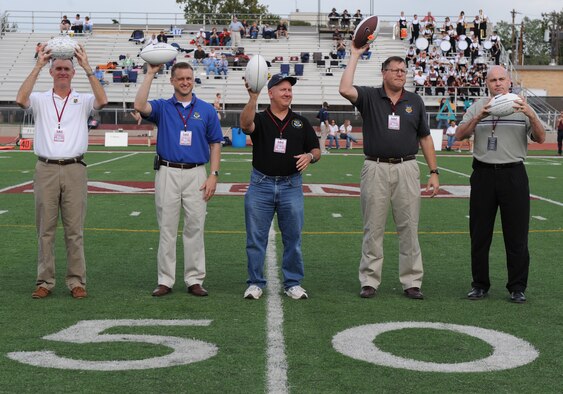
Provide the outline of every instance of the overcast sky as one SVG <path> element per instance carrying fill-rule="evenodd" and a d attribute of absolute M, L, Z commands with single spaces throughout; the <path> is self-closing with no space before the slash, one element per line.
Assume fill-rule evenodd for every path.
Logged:
<path fill-rule="evenodd" d="M 527 0 L 493 1 L 476 0 L 472 1 L 431 0 L 421 1 L 408 0 L 396 1 L 389 4 L 381 0 L 321 0 L 321 11 L 328 13 L 333 6 L 340 12 L 345 8 L 353 14 L 357 9 L 361 9 L 364 14 L 369 13 L 372 7 L 375 15 L 398 15 L 403 10 L 408 17 L 414 13 L 425 14 L 430 10 L 435 15 L 456 17 L 462 9 L 470 21 L 477 13 L 481 7 L 493 22 L 497 22 L 501 20 L 507 21 L 511 20 L 510 10 L 514 9 L 522 14 L 516 17 L 517 23 L 524 15 L 534 19 L 541 19 L 541 12 L 559 11 L 563 9 L 561 0 Z M 112 10 L 125 12 L 129 11 L 148 12 L 182 12 L 174 0 L 126 0 L 122 1 L 108 0 L 92 0 L 87 2 L 82 0 L 53 0 L 42 2 L 38 0 L 0 0 L 0 11 L 12 10 L 59 11 L 70 13 L 77 12 L 85 13 L 90 12 L 107 12 Z M 270 12 L 282 15 L 286 15 L 298 9 L 302 11 L 317 11 L 319 0 L 261 0 L 260 3 L 268 6 Z"/>

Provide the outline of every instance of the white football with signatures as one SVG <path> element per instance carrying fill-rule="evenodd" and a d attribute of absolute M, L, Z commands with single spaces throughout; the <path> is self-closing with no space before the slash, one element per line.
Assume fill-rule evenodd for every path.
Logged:
<path fill-rule="evenodd" d="M 140 57 L 148 63 L 152 65 L 158 65 L 167 63 L 175 59 L 178 54 L 177 49 L 173 46 L 169 44 L 165 43 L 158 43 L 156 44 L 150 44 L 145 47 L 140 53 Z"/>
<path fill-rule="evenodd" d="M 48 41 L 45 49 L 51 50 L 51 59 L 71 59 L 74 55 L 75 48 L 77 47 L 78 43 L 67 36 L 53 38 Z"/>
<path fill-rule="evenodd" d="M 268 81 L 268 66 L 264 57 L 260 55 L 254 55 L 248 62 L 246 67 L 245 74 L 245 80 L 251 90 L 256 93 L 261 91 Z"/>
<path fill-rule="evenodd" d="M 516 100 L 522 100 L 521 96 L 511 93 L 501 94 L 496 96 L 490 101 L 490 105 L 489 112 L 492 116 L 503 117 L 511 115 L 515 112 L 514 106 Z"/>

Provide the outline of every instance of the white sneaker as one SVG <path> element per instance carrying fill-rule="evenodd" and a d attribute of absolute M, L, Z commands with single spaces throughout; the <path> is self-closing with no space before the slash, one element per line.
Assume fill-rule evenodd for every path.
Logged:
<path fill-rule="evenodd" d="M 262 289 L 258 286 L 254 285 L 250 285 L 247 289 L 244 294 L 244 298 L 249 299 L 253 299 L 257 300 L 261 297 L 263 293 Z"/>
<path fill-rule="evenodd" d="M 306 299 L 309 297 L 308 296 L 305 289 L 298 285 L 294 286 L 289 288 L 290 289 L 285 290 L 285 294 L 290 297 L 297 300 L 298 299 Z"/>

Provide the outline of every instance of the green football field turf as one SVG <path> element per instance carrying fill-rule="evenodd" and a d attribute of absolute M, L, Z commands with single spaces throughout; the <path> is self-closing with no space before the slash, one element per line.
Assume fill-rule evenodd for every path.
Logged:
<path fill-rule="evenodd" d="M 57 232 L 57 287 L 51 296 L 42 300 L 32 300 L 36 270 L 36 242 L 33 195 L 30 190 L 36 158 L 31 152 L 0 152 L 0 228 L 2 243 L 0 302 L 0 392 L 167 393 L 193 392 L 214 393 L 342 393 L 409 392 L 432 393 L 498 392 L 560 393 L 563 386 L 563 325 L 561 244 L 563 240 L 563 159 L 534 153 L 526 162 L 532 194 L 530 228 L 531 265 L 527 304 L 518 305 L 508 302 L 504 248 L 499 217 L 491 251 L 491 288 L 489 298 L 474 303 L 465 299 L 470 283 L 467 187 L 471 170 L 471 157 L 457 154 L 439 156 L 440 184 L 451 194 L 422 199 L 419 235 L 425 267 L 423 286 L 425 301 L 412 301 L 403 296 L 398 277 L 398 243 L 390 214 L 386 233 L 383 281 L 375 299 L 359 298 L 358 268 L 362 231 L 358 196 L 306 196 L 303 241 L 305 272 L 304 285 L 311 299 L 292 301 L 279 290 L 279 265 L 283 246 L 276 226 L 268 256 L 269 288 L 259 301 L 244 300 L 246 265 L 243 195 L 217 194 L 208 205 L 206 228 L 207 277 L 204 285 L 211 295 L 201 299 L 188 295 L 182 282 L 183 261 L 179 260 L 173 294 L 157 299 L 149 295 L 156 284 L 156 258 L 158 231 L 151 188 L 154 177 L 151 152 L 94 150 L 87 154 L 89 181 L 114 192 L 89 194 L 85 236 L 89 297 L 75 301 L 64 286 L 65 258 L 62 227 Z M 338 192 L 357 190 L 362 159 L 360 150 L 328 154 L 304 173 L 304 183 Z M 220 183 L 247 183 L 251 166 L 249 150 L 225 149 L 222 158 Z M 420 155 L 421 183 L 426 184 L 428 169 Z M 125 186 L 137 188 L 125 194 L 115 190 Z M 179 237 L 178 257 L 184 252 Z M 13 193 L 15 186 L 25 191 Z"/>

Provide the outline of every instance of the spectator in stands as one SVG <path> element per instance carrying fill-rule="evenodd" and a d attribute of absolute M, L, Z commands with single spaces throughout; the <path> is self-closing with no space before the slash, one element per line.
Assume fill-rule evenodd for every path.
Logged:
<path fill-rule="evenodd" d="M 410 45 L 410 46 L 406 53 L 405 60 L 406 66 L 409 67 L 409 62 L 411 62 L 412 60 L 413 64 L 416 60 L 416 51 L 413 45 Z"/>
<path fill-rule="evenodd" d="M 351 16 L 347 9 L 344 9 L 341 15 L 341 26 L 344 31 L 349 32 L 350 28 Z"/>
<path fill-rule="evenodd" d="M 486 14 L 485 15 L 482 9 L 480 9 L 479 12 L 478 17 L 479 25 L 479 29 L 478 40 L 481 45 L 482 41 L 486 39 L 487 35 L 487 28 L 488 18 Z"/>
<path fill-rule="evenodd" d="M 563 151 L 563 112 L 562 110 L 556 122 L 557 134 L 557 143 L 558 155 L 561 156 Z"/>
<path fill-rule="evenodd" d="M 331 12 L 328 15 L 329 23 L 328 21 L 329 29 L 334 29 L 338 27 L 339 26 L 340 16 L 340 15 L 337 11 L 336 13 L 336 8 L 332 8 Z"/>
<path fill-rule="evenodd" d="M 75 49 L 74 55 L 77 62 L 84 71 L 93 93 L 81 93 L 73 89 L 71 83 L 76 72 L 72 59 L 51 59 L 51 54 L 42 47 L 32 70 L 19 89 L 16 99 L 16 104 L 32 114 L 37 121 L 35 129 L 34 152 L 39 157 L 35 169 L 33 188 L 35 199 L 35 210 L 38 244 L 38 260 L 36 288 L 31 297 L 37 299 L 48 297 L 55 286 L 55 238 L 59 214 L 64 229 L 67 263 L 65 282 L 73 297 L 78 299 L 86 297 L 86 268 L 83 239 L 87 200 L 87 171 L 83 158 L 88 146 L 88 119 L 93 110 L 99 110 L 108 104 L 106 93 L 96 78 L 89 64 L 88 58 L 83 46 L 79 44 Z M 42 69 L 50 63 L 49 73 L 53 81 L 52 88 L 44 92 L 32 92 Z"/>
<path fill-rule="evenodd" d="M 243 27 L 243 30 L 241 30 L 241 36 L 242 38 L 246 37 L 248 33 L 249 27 L 248 23 L 246 19 L 243 19 L 241 23 Z"/>
<path fill-rule="evenodd" d="M 227 47 L 231 45 L 232 39 L 231 34 L 227 28 L 223 28 L 223 30 L 219 35 L 220 42 L 220 46 Z"/>
<path fill-rule="evenodd" d="M 73 22 L 71 28 L 74 33 L 77 33 L 82 34 L 83 32 L 83 21 L 80 17 L 80 14 L 76 14 L 75 20 Z"/>
<path fill-rule="evenodd" d="M 287 40 L 289 37 L 288 30 L 286 21 L 283 20 L 283 19 L 279 21 L 279 22 L 276 29 L 276 38 L 278 39 L 282 37 L 285 37 Z"/>
<path fill-rule="evenodd" d="M 214 59 L 218 56 L 217 55 L 215 51 L 215 48 L 211 48 L 209 53 L 208 56 L 209 58 Z"/>
<path fill-rule="evenodd" d="M 257 39 L 259 33 L 259 29 L 256 22 L 253 22 L 249 29 L 249 35 L 251 39 Z"/>
<path fill-rule="evenodd" d="M 223 74 L 225 79 L 227 78 L 228 70 L 228 61 L 226 57 L 226 55 L 222 54 L 220 59 L 218 60 L 217 65 L 217 75 L 221 75 L 222 72 Z"/>
<path fill-rule="evenodd" d="M 329 127 L 329 114 L 328 110 L 329 104 L 325 101 L 323 104 L 316 117 L 320 122 L 320 148 L 322 154 L 328 153 L 326 149 L 326 143 L 327 135 Z"/>
<path fill-rule="evenodd" d="M 222 102 L 222 98 L 221 93 L 216 93 L 216 96 L 213 105 L 217 113 L 219 120 L 221 120 Z"/>
<path fill-rule="evenodd" d="M 194 77 L 191 65 L 180 61 L 171 70 L 170 82 L 174 89 L 174 94 L 171 98 L 148 101 L 151 85 L 160 65 L 148 65 L 148 72 L 135 96 L 135 109 L 140 112 L 145 119 L 157 125 L 159 132 L 156 150 L 155 200 L 160 237 L 157 257 L 158 273 L 158 285 L 151 294 L 155 296 L 163 296 L 170 293 L 175 282 L 176 264 L 176 241 L 178 237 L 178 226 L 182 207 L 184 211 L 183 245 L 184 249 L 184 273 L 183 278 L 189 293 L 195 296 L 207 296 L 208 292 L 201 286 L 206 276 L 204 238 L 204 227 L 208 201 L 212 198 L 215 193 L 219 173 L 221 145 L 223 138 L 221 127 L 215 110 L 211 104 L 197 98 L 193 91 Z M 205 165 L 198 165 L 209 162 L 209 176 Z"/>
<path fill-rule="evenodd" d="M 102 86 L 107 85 L 108 83 L 105 79 L 105 74 L 103 70 L 101 70 L 99 66 L 96 66 L 94 73 L 96 77 Z"/>
<path fill-rule="evenodd" d="M 465 15 L 464 11 L 461 11 L 456 23 L 456 32 L 457 36 L 465 35 L 466 33 L 465 20 Z"/>
<path fill-rule="evenodd" d="M 413 19 L 410 24 L 411 36 L 410 40 L 410 44 L 414 44 L 419 37 L 420 32 L 421 28 L 420 22 L 418 18 L 417 14 L 414 14 Z"/>
<path fill-rule="evenodd" d="M 241 33 L 244 32 L 244 27 L 241 22 L 239 22 L 236 16 L 233 16 L 233 19 L 229 26 L 231 42 L 232 48 L 236 48 L 240 47 L 242 43 L 241 38 Z"/>
<path fill-rule="evenodd" d="M 84 23 L 84 29 L 83 27 L 84 33 L 90 33 L 90 35 L 93 31 L 93 23 L 88 15 L 87 17 L 86 15 Z"/>
<path fill-rule="evenodd" d="M 431 196 L 435 196 L 439 189 L 438 172 L 433 140 L 428 125 L 424 102 L 419 96 L 405 90 L 407 72 L 403 57 L 396 56 L 389 57 L 382 64 L 383 83 L 381 87 L 354 86 L 354 77 L 359 57 L 364 50 L 352 45 L 350 57 L 341 79 L 339 93 L 360 111 L 363 121 L 363 146 L 366 159 L 361 173 L 360 198 L 363 213 L 364 231 L 361 260 L 359 270 L 362 298 L 374 297 L 380 284 L 383 265 L 383 241 L 388 210 L 390 201 L 399 238 L 399 275 L 404 295 L 411 299 L 423 300 L 421 289 L 423 272 L 422 258 L 417 236 L 420 205 L 420 170 L 415 156 L 420 146 L 431 174 L 425 191 L 433 190 Z"/>
<path fill-rule="evenodd" d="M 167 43 L 168 41 L 168 39 L 164 31 L 162 30 L 161 30 L 157 37 L 157 42 Z"/>
<path fill-rule="evenodd" d="M 352 136 L 352 132 L 353 128 L 352 129 L 351 123 L 349 119 L 345 119 L 344 123 L 340 126 L 339 130 L 340 134 L 340 139 L 342 139 L 346 141 L 346 149 L 350 149 L 351 147 L 351 142 L 355 142 L 356 143 L 358 142 L 356 138 Z"/>
<path fill-rule="evenodd" d="M 424 91 L 424 87 L 427 79 L 425 75 L 424 76 L 422 70 L 418 70 L 414 78 L 413 77 L 415 84 L 415 92 L 417 93 L 422 92 Z"/>
<path fill-rule="evenodd" d="M 480 30 L 479 23 L 480 25 L 479 19 L 479 15 L 476 15 L 473 21 L 473 26 L 471 30 L 473 32 L 473 36 L 477 38 L 478 38 L 480 34 Z"/>
<path fill-rule="evenodd" d="M 408 23 L 403 11 L 402 10 L 398 21 L 397 24 L 399 31 L 399 38 L 402 40 L 406 39 L 408 35 Z"/>
<path fill-rule="evenodd" d="M 354 25 L 356 26 L 362 21 L 363 17 L 363 16 L 360 9 L 359 8 L 353 16 L 354 18 Z"/>
<path fill-rule="evenodd" d="M 343 40 L 339 40 L 337 44 L 336 50 L 337 52 L 337 58 L 340 59 L 344 59 L 346 55 L 346 46 Z"/>
<path fill-rule="evenodd" d="M 446 92 L 446 85 L 444 79 L 440 78 L 439 77 L 435 86 L 435 95 L 441 95 L 445 96 Z"/>
<path fill-rule="evenodd" d="M 491 58 L 494 59 L 494 63 L 495 65 L 499 65 L 500 63 L 500 58 L 501 52 L 500 45 L 500 41 L 498 41 L 493 44 L 491 49 L 490 52 Z"/>
<path fill-rule="evenodd" d="M 427 14 L 422 20 L 422 21 L 425 25 L 425 29 L 430 30 L 431 34 L 433 35 L 436 27 L 436 20 L 434 16 L 433 17 L 431 13 L 429 10 Z M 431 43 L 433 41 L 429 40 L 430 44 Z"/>
<path fill-rule="evenodd" d="M 156 45 L 158 42 L 157 36 L 154 32 L 149 40 L 148 38 L 147 45 Z"/>
<path fill-rule="evenodd" d="M 71 28 L 71 23 L 67 16 L 68 15 L 64 15 L 60 23 L 60 32 L 63 33 L 67 33 Z"/>
<path fill-rule="evenodd" d="M 218 65 L 219 59 L 208 57 L 210 58 L 205 59 L 204 61 L 204 65 L 206 65 L 206 79 L 209 79 L 210 74 L 213 73 L 214 75 L 218 75 L 218 71 L 217 67 Z"/>
<path fill-rule="evenodd" d="M 497 30 L 493 30 L 493 34 L 491 35 L 489 39 L 493 45 L 498 42 L 500 45 L 500 37 L 498 36 L 498 32 Z"/>
<path fill-rule="evenodd" d="M 206 43 L 206 34 L 204 29 L 203 27 L 199 29 L 199 30 L 195 37 L 195 44 L 198 45 L 205 45 Z"/>
<path fill-rule="evenodd" d="M 342 40 L 343 38 L 342 34 L 338 28 L 335 28 L 335 29 L 332 36 L 333 41 L 335 45 L 339 42 L 338 41 Z"/>
<path fill-rule="evenodd" d="M 478 41 L 476 36 L 473 36 L 472 41 L 472 42 L 469 47 L 470 51 L 471 60 L 471 64 L 473 65 L 479 55 L 480 49 L 480 45 Z"/>
<path fill-rule="evenodd" d="M 198 44 L 193 56 L 194 56 L 193 65 L 194 69 L 197 70 L 201 64 L 203 66 L 203 62 L 207 55 L 205 51 L 202 47 L 202 46 Z"/>
<path fill-rule="evenodd" d="M 275 37 L 275 31 L 266 23 L 263 28 L 262 33 L 263 38 L 266 39 L 271 39 Z"/>
<path fill-rule="evenodd" d="M 365 60 L 369 60 L 371 58 L 372 52 L 370 50 L 369 45 L 362 54 L 361 57 L 361 59 Z"/>
<path fill-rule="evenodd" d="M 122 61 L 122 66 L 125 71 L 127 74 L 132 70 L 135 64 L 129 53 L 127 53 L 125 57 Z"/>
<path fill-rule="evenodd" d="M 434 30 L 431 26 L 433 26 L 427 24 L 422 31 L 422 36 L 427 39 L 429 44 L 431 45 L 433 44 L 433 40 Z"/>
<path fill-rule="evenodd" d="M 450 120 L 450 126 L 446 129 L 447 143 L 446 150 L 451 152 L 452 148 L 452 147 L 455 142 L 455 133 L 457 129 L 456 121 L 452 120 L 451 122 Z"/>
<path fill-rule="evenodd" d="M 327 150 L 332 148 L 332 143 L 335 142 L 334 147 L 339 150 L 339 128 L 334 119 L 333 118 L 330 122 L 328 129 L 328 133 L 327 137 L 329 142 Z"/>
<path fill-rule="evenodd" d="M 453 30 L 453 25 L 449 17 L 447 16 L 446 15 L 444 22 L 444 23 L 442 26 L 441 31 L 443 31 L 447 33 L 448 31 Z"/>
<path fill-rule="evenodd" d="M 209 46 L 220 46 L 220 40 L 218 32 L 216 27 L 213 27 L 211 31 Z"/>

